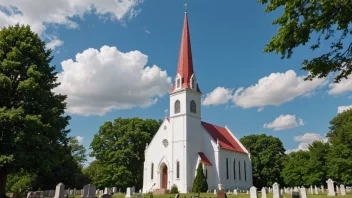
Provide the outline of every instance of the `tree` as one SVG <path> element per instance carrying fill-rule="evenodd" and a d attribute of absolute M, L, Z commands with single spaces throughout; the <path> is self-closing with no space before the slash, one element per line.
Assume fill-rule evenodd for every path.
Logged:
<path fill-rule="evenodd" d="M 251 158 L 253 174 L 253 185 L 260 189 L 261 187 L 271 186 L 276 182 L 280 183 L 283 179 L 279 176 L 283 167 L 282 163 L 285 158 L 285 149 L 280 139 L 272 136 L 268 136 L 264 134 L 256 135 L 258 134 L 252 134 L 254 135 L 245 136 L 239 141 L 248 149 L 251 154 Z"/>
<path fill-rule="evenodd" d="M 123 188 L 130 186 L 135 186 L 137 189 L 142 187 L 143 179 L 143 175 L 144 153 L 146 144 L 151 142 L 153 137 L 159 128 L 162 122 L 161 120 L 144 119 L 136 118 L 119 118 L 114 120 L 114 122 L 106 122 L 100 127 L 99 132 L 95 134 L 90 146 L 92 150 L 91 156 L 96 158 L 98 167 L 98 175 L 94 178 L 93 182 L 102 186 L 115 186 Z"/>
<path fill-rule="evenodd" d="M 305 185 L 317 185 L 325 184 L 328 178 L 327 179 L 326 163 L 327 155 L 329 151 L 329 144 L 321 141 L 315 141 L 310 144 L 308 148 L 309 154 L 309 160 L 307 164 L 309 170 L 306 176 L 307 176 L 306 180 Z"/>
<path fill-rule="evenodd" d="M 307 182 L 307 177 L 309 177 L 309 167 L 307 166 L 309 159 L 309 152 L 300 150 L 300 151 L 290 153 L 288 156 L 288 160 L 284 162 L 284 166 L 282 170 L 282 175 L 284 183 L 288 186 L 296 186 L 307 185 L 306 180 Z"/>
<path fill-rule="evenodd" d="M 8 174 L 15 173 L 22 169 L 27 172 L 35 172 L 39 170 L 46 171 L 50 170 L 51 165 L 55 164 L 57 158 L 60 154 L 60 146 L 68 142 L 66 136 L 69 131 L 64 129 L 68 124 L 70 117 L 64 115 L 66 96 L 55 94 L 52 90 L 59 85 L 56 81 L 56 76 L 55 67 L 49 65 L 52 59 L 51 50 L 45 50 L 45 43 L 41 41 L 38 35 L 31 31 L 29 26 L 23 26 L 17 25 L 4 28 L 0 31 L 0 152 L 0 198 L 5 198 L 5 188 Z"/>
<path fill-rule="evenodd" d="M 328 176 L 332 178 L 334 181 L 343 183 L 346 185 L 352 184 L 352 143 L 351 145 L 352 139 L 352 108 L 339 114 L 334 118 L 330 122 L 330 128 L 329 126 L 330 131 L 327 133 L 328 141 L 331 145 L 330 151 L 327 158 L 327 165 L 328 171 L 327 169 Z"/>
<path fill-rule="evenodd" d="M 208 189 L 208 185 L 206 177 L 204 174 L 203 168 L 201 163 L 199 163 L 197 169 L 197 173 L 193 183 L 192 192 L 196 193 L 201 192 L 206 192 Z"/>
<path fill-rule="evenodd" d="M 87 161 L 86 156 L 86 150 L 84 146 L 78 142 L 77 138 L 74 136 L 69 138 L 69 144 L 71 151 L 71 153 L 73 157 L 79 164 L 83 165 L 83 163 Z"/>
<path fill-rule="evenodd" d="M 283 14 L 272 23 L 279 26 L 278 32 L 266 46 L 264 52 L 273 52 L 281 54 L 282 58 L 290 58 L 293 53 L 293 49 L 299 46 L 303 46 L 309 44 L 312 51 L 318 49 L 321 45 L 322 39 L 327 42 L 331 42 L 329 50 L 321 55 L 310 60 L 304 60 L 302 69 L 311 72 L 306 79 L 312 79 L 315 77 L 325 77 L 331 72 L 339 71 L 339 73 L 335 78 L 335 82 L 339 82 L 342 78 L 346 78 L 352 71 L 352 41 L 351 43 L 352 27 L 350 26 L 352 19 L 352 3 L 348 0 L 324 0 L 320 1 L 312 0 L 279 0 L 281 1 L 257 0 L 263 4 L 267 4 L 265 12 L 272 12 L 282 7 L 284 10 Z M 309 42 L 316 34 L 317 40 L 310 43 Z"/>
<path fill-rule="evenodd" d="M 26 196 L 24 193 L 32 189 L 32 187 L 36 178 L 36 176 L 35 174 L 27 173 L 22 169 L 17 173 L 10 174 L 8 177 L 8 181 L 6 187 L 6 191 L 14 193 L 15 196 L 13 197 L 21 197 Z"/>

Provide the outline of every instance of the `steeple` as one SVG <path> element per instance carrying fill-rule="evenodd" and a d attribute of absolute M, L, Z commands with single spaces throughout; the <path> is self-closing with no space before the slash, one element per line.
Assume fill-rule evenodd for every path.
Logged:
<path fill-rule="evenodd" d="M 183 28 L 181 42 L 179 55 L 177 72 L 174 85 L 171 91 L 173 91 L 179 88 L 188 88 L 196 90 L 198 92 L 200 92 L 199 87 L 196 81 L 194 73 L 192 57 L 191 45 L 189 28 L 188 24 L 188 20 L 187 11 L 185 13 Z M 179 76 L 181 78 L 180 81 L 179 87 L 177 80 Z M 192 84 L 192 80 L 194 81 Z"/>

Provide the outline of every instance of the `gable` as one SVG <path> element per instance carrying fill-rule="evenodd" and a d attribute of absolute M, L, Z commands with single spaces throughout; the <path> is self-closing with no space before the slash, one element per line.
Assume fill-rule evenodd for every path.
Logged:
<path fill-rule="evenodd" d="M 241 145 L 230 133 L 226 128 L 218 126 L 208 123 L 202 121 L 201 123 L 204 128 L 209 134 L 213 139 L 215 142 L 218 141 L 219 141 L 220 148 L 232 151 L 243 153 L 248 153 L 239 145 Z"/>

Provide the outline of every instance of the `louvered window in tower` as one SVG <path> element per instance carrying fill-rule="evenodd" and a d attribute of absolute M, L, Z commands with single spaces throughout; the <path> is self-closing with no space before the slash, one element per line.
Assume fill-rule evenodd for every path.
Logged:
<path fill-rule="evenodd" d="M 196 113 L 196 104 L 194 100 L 193 99 L 190 103 L 190 112 L 195 113 Z"/>
<path fill-rule="evenodd" d="M 175 114 L 180 113 L 180 101 L 178 100 L 175 102 L 174 109 L 175 107 L 174 112 Z"/>

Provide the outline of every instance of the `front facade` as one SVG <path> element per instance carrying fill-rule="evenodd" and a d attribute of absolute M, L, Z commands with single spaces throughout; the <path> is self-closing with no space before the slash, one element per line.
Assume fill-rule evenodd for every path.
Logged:
<path fill-rule="evenodd" d="M 165 119 L 155 136 L 145 150 L 145 156 L 143 182 L 143 192 L 146 193 L 158 189 L 171 189 L 171 185 L 176 185 L 181 193 L 191 192 L 198 164 L 202 162 L 204 173 L 207 177 L 208 189 L 217 189 L 220 183 L 223 188 L 231 190 L 236 189 L 249 189 L 252 185 L 252 169 L 250 155 L 246 149 L 232 133 L 227 127 L 221 127 L 201 121 L 201 93 L 193 68 L 192 56 L 188 23 L 188 18 L 186 12 L 184 22 L 178 67 L 174 85 L 170 93 L 170 117 Z"/>

